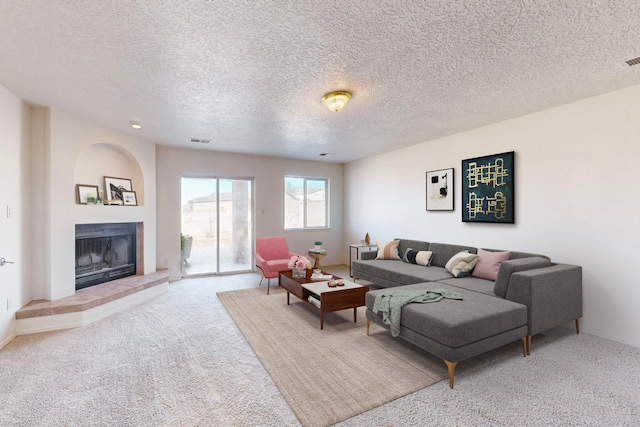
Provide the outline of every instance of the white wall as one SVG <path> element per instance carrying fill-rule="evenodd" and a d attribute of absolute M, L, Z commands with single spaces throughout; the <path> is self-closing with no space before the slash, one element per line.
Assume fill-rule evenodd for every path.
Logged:
<path fill-rule="evenodd" d="M 254 237 L 277 235 L 286 235 L 290 250 L 304 254 L 312 247 L 315 240 L 320 240 L 329 253 L 323 260 L 323 266 L 342 263 L 343 241 L 343 221 L 342 214 L 343 192 L 343 165 L 329 163 L 292 160 L 268 157 L 187 149 L 159 146 L 157 150 L 157 180 L 158 236 L 157 259 L 159 268 L 164 267 L 164 259 L 169 264 L 170 280 L 178 280 L 180 276 L 180 227 L 181 217 L 180 194 L 180 180 L 182 176 L 197 174 L 205 176 L 254 178 L 255 187 L 254 216 Z M 324 230 L 294 231 L 284 231 L 283 223 L 284 213 L 284 175 L 330 178 L 330 210 L 331 228 Z"/>
<path fill-rule="evenodd" d="M 32 289 L 32 299 L 53 300 L 75 294 L 75 225 L 82 223 L 119 222 L 144 222 L 144 274 L 156 271 L 155 249 L 156 215 L 155 192 L 155 144 L 119 131 L 112 130 L 66 113 L 58 109 L 50 109 L 48 113 L 38 115 L 43 120 L 34 120 L 34 134 L 41 134 L 41 138 L 34 138 L 33 158 L 35 163 L 41 163 L 45 171 L 34 175 L 33 185 L 40 198 L 34 201 L 37 211 L 34 222 L 45 222 L 38 225 L 42 234 L 34 236 L 34 247 L 43 252 L 40 256 L 43 262 L 34 274 L 38 278 Z M 92 184 L 103 188 L 103 175 L 132 179 L 133 189 L 138 191 L 139 207 L 80 205 L 76 203 L 76 184 Z M 92 163 L 88 168 L 86 162 Z"/>
<path fill-rule="evenodd" d="M 535 252 L 549 255 L 554 262 L 582 265 L 584 315 L 581 325 L 584 331 L 640 347 L 640 279 L 637 272 L 635 250 L 640 237 L 640 199 L 637 195 L 640 172 L 638 165 L 640 158 L 640 85 L 632 88 L 611 93 L 351 163 L 345 166 L 345 228 L 351 241 L 359 241 L 368 231 L 372 239 L 413 238 L 430 241 Z M 461 223 L 461 160 L 515 150 L 516 176 L 516 221 L 514 225 Z M 455 167 L 455 212 L 426 212 L 425 207 L 425 171 Z"/>
<path fill-rule="evenodd" d="M 15 263 L 0 267 L 0 349 L 15 336 L 15 312 L 26 302 L 27 294 L 24 290 L 24 283 L 29 280 L 30 262 L 30 247 L 28 243 L 29 229 L 24 219 L 25 214 L 29 209 L 29 143 L 29 130 L 30 110 L 21 100 L 0 85 L 0 257 Z M 11 218 L 7 214 L 8 205 L 11 210 Z M 6 304 L 10 300 L 10 307 Z"/>

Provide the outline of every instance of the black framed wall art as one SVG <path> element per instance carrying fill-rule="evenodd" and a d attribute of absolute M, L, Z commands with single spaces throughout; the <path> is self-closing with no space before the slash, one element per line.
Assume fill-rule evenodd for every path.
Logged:
<path fill-rule="evenodd" d="M 123 198 L 122 191 L 132 191 L 132 183 L 130 179 L 126 178 L 120 178 L 104 176 L 105 192 L 105 197 L 108 204 L 116 204 L 123 205 Z"/>
<path fill-rule="evenodd" d="M 121 192 L 122 196 L 122 200 L 124 205 L 127 206 L 137 206 L 137 201 L 136 192 L 134 191 L 123 191 Z"/>
<path fill-rule="evenodd" d="M 504 153 L 462 160 L 462 222 L 500 223 L 515 224 L 514 201 L 515 194 L 514 177 L 514 151 Z"/>
<path fill-rule="evenodd" d="M 454 211 L 454 168 L 440 170 L 427 172 L 426 173 L 426 211 Z"/>

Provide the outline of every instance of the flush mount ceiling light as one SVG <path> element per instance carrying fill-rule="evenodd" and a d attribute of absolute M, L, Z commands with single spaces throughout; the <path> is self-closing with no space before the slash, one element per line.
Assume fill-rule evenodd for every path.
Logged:
<path fill-rule="evenodd" d="M 132 128 L 137 130 L 142 128 L 142 126 L 139 122 L 133 121 L 131 122 L 129 122 L 129 123 Z"/>
<path fill-rule="evenodd" d="M 329 109 L 336 112 L 339 111 L 344 107 L 351 97 L 351 93 L 344 91 L 336 91 L 325 94 L 322 100 L 323 104 Z"/>

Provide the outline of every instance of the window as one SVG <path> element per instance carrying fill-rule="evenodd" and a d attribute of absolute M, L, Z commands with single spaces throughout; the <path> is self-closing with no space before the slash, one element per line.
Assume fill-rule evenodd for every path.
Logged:
<path fill-rule="evenodd" d="M 328 180 L 321 178 L 310 178 L 285 176 L 285 229 L 324 228 L 328 227 L 328 211 L 327 200 Z"/>

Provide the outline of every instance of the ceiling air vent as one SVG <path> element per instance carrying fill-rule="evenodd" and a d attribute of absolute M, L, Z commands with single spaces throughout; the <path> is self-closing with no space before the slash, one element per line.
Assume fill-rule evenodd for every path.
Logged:
<path fill-rule="evenodd" d="M 192 138 L 189 140 L 193 143 L 200 143 L 207 144 L 211 142 L 211 140 L 209 139 L 204 139 Z"/>
<path fill-rule="evenodd" d="M 630 66 L 632 66 L 640 64 L 640 57 L 636 57 L 636 58 L 628 60 L 625 62 Z"/>

